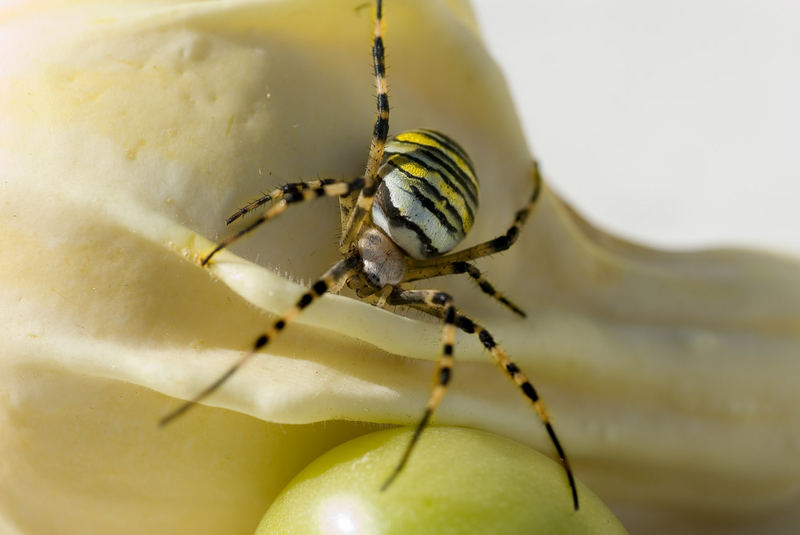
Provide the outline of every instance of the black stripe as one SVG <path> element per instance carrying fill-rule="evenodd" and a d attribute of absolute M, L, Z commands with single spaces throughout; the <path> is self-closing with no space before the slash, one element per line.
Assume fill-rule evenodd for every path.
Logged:
<path fill-rule="evenodd" d="M 302 309 L 308 306 L 313 300 L 313 295 L 309 293 L 305 293 L 301 297 L 297 303 L 298 308 Z"/>
<path fill-rule="evenodd" d="M 406 219 L 390 201 L 388 198 L 388 189 L 384 188 L 379 188 L 376 193 L 374 202 L 378 204 L 386 216 L 390 226 L 401 227 L 405 228 L 413 232 L 422 244 L 424 250 L 424 254 L 428 257 L 440 256 L 441 252 L 433 246 L 431 240 L 422 230 L 418 225 Z"/>
<path fill-rule="evenodd" d="M 464 232 L 456 228 L 449 222 L 447 218 L 435 205 L 429 198 L 421 193 L 419 189 L 412 185 L 410 193 L 419 201 L 421 205 L 429 211 L 432 215 L 438 219 L 440 223 L 444 226 L 451 235 L 456 236 L 460 234 L 463 238 Z"/>
<path fill-rule="evenodd" d="M 417 162 L 428 167 L 436 169 L 442 176 L 453 177 L 455 184 L 448 182 L 452 186 L 458 185 L 454 189 L 462 191 L 462 194 L 469 197 L 476 207 L 478 203 L 478 190 L 476 185 L 445 153 L 438 149 L 420 145 L 416 145 L 420 148 L 410 153 L 403 154 L 410 159 L 417 158 Z"/>
<path fill-rule="evenodd" d="M 328 284 L 323 280 L 319 280 L 312 285 L 312 289 L 318 296 L 324 294 L 328 289 Z"/>
<path fill-rule="evenodd" d="M 288 183 L 280 187 L 284 195 L 289 194 L 294 194 L 299 193 L 300 189 L 304 189 L 305 183 Z"/>
<path fill-rule="evenodd" d="M 446 386 L 450 382 L 451 376 L 451 369 L 447 367 L 442 367 L 439 372 L 439 386 Z"/>
<path fill-rule="evenodd" d="M 434 167 L 430 164 L 438 164 L 439 170 L 453 176 L 461 182 L 463 182 L 463 187 L 459 188 L 455 188 L 451 182 L 448 182 L 455 190 L 461 190 L 463 194 L 468 194 L 477 207 L 478 201 L 478 191 L 477 178 L 471 165 L 469 166 L 476 181 L 471 180 L 445 152 L 438 148 L 425 145 L 411 141 L 397 139 L 395 135 L 390 142 L 402 145 L 410 145 L 417 148 L 404 152 L 392 150 L 390 146 L 386 148 L 385 153 L 389 155 L 396 154 L 401 154 L 408 157 L 420 165 L 427 167 Z M 408 156 L 419 151 L 430 159 L 430 163 L 422 161 L 417 157 Z M 434 153 L 441 154 L 443 158 L 438 158 Z"/>
<path fill-rule="evenodd" d="M 465 272 L 469 272 L 469 275 L 473 277 L 480 277 L 480 272 L 475 268 L 466 262 L 464 261 L 459 261 L 451 264 L 454 274 L 460 274 Z M 473 274 L 473 269 L 477 273 Z M 469 268 L 473 268 L 472 270 Z"/>
<path fill-rule="evenodd" d="M 508 249 L 513 243 L 506 234 L 495 239 L 490 242 L 492 247 L 498 252 Z"/>
<path fill-rule="evenodd" d="M 378 95 L 378 110 L 387 110 L 388 112 L 389 107 L 388 96 L 386 93 L 382 93 Z"/>
<path fill-rule="evenodd" d="M 344 196 L 348 195 L 354 191 L 359 190 L 364 188 L 365 181 L 363 177 L 359 177 L 348 183 L 348 189 L 347 193 L 343 194 Z"/>
<path fill-rule="evenodd" d="M 473 222 L 475 218 L 475 213 L 473 207 L 477 208 L 478 204 L 477 191 L 473 192 L 469 187 L 465 187 L 460 178 L 454 174 L 454 170 L 439 159 L 435 158 L 426 151 L 422 151 L 418 149 L 411 152 L 402 153 L 402 156 L 422 167 L 437 172 L 444 182 L 453 190 L 460 193 L 465 202 L 465 206 Z M 420 152 L 431 160 L 422 159 L 413 154 Z M 458 175 L 462 177 L 468 184 L 472 182 L 458 170 Z"/>
<path fill-rule="evenodd" d="M 374 180 L 372 183 L 362 188 L 361 192 L 364 198 L 368 199 L 374 197 L 379 186 L 380 186 L 380 182 L 378 180 Z"/>
<path fill-rule="evenodd" d="M 267 344 L 269 340 L 268 336 L 266 334 L 262 335 L 255 341 L 254 346 L 254 350 L 257 350 L 261 348 Z"/>
<path fill-rule="evenodd" d="M 442 224 L 445 226 L 452 229 L 451 234 L 459 233 L 463 237 L 466 233 L 463 219 L 456 209 L 445 196 L 440 193 L 431 183 L 424 178 L 418 177 L 403 169 L 395 160 L 399 159 L 404 155 L 398 154 L 389 158 L 386 163 L 388 164 L 416 183 L 421 185 L 425 192 L 440 202 L 444 204 L 447 210 L 459 224 L 460 229 L 456 229 L 448 222 Z M 440 214 L 436 216 L 441 220 Z"/>
<path fill-rule="evenodd" d="M 481 342 L 482 342 L 484 346 L 491 350 L 496 346 L 492 336 L 486 330 L 480 331 L 479 338 Z"/>
<path fill-rule="evenodd" d="M 426 146 L 420 150 L 426 156 L 442 167 L 450 172 L 454 177 L 458 179 L 462 186 L 466 188 L 476 206 L 478 202 L 478 188 L 477 183 L 460 168 L 457 163 L 450 158 L 446 153 L 441 150 L 434 147 Z M 470 169 L 472 175 L 475 175 L 474 170 Z"/>
<path fill-rule="evenodd" d="M 388 133 L 389 126 L 388 119 L 379 116 L 376 121 L 374 127 L 373 134 L 374 138 L 384 141 L 386 140 Z"/>
<path fill-rule="evenodd" d="M 406 143 L 417 146 L 424 153 L 430 153 L 431 158 L 438 161 L 441 165 L 446 165 L 452 174 L 460 176 L 466 185 L 472 192 L 477 203 L 478 194 L 477 176 L 469 158 L 465 159 L 467 166 L 475 179 L 475 181 L 471 180 L 461 169 L 456 162 L 441 149 L 413 141 L 405 141 L 397 140 L 398 143 Z M 442 154 L 441 160 L 436 154 Z M 421 134 L 427 135 L 426 131 Z M 447 146 L 446 142 L 441 144 Z M 413 129 L 409 132 L 415 132 Z M 459 151 L 452 151 L 457 153 Z"/>
<path fill-rule="evenodd" d="M 479 286 L 481 290 L 488 294 L 495 295 L 496 291 L 494 287 L 488 281 L 484 280 L 479 282 Z"/>
<path fill-rule="evenodd" d="M 526 382 L 521 385 L 522 390 L 529 399 L 534 402 L 538 401 L 539 398 L 537 393 L 534 388 L 530 382 Z"/>
<path fill-rule="evenodd" d="M 465 161 L 473 172 L 475 175 L 473 164 L 471 159 L 464 149 L 454 140 L 448 136 L 436 130 L 424 129 L 419 129 L 418 131 L 434 139 L 454 152 Z M 477 181 L 477 174 L 476 179 Z"/>
<path fill-rule="evenodd" d="M 373 51 L 373 55 L 375 74 L 376 76 L 385 77 L 384 54 L 384 47 L 382 37 L 376 36 L 374 40 Z"/>
<path fill-rule="evenodd" d="M 510 227 L 506 233 L 507 238 L 513 243 L 517 238 L 519 234 L 519 229 L 517 225 L 513 225 L 515 226 Z"/>
<path fill-rule="evenodd" d="M 457 316 L 455 324 L 458 327 L 463 331 L 469 334 L 474 333 L 475 327 L 474 322 L 470 319 L 464 316 Z"/>

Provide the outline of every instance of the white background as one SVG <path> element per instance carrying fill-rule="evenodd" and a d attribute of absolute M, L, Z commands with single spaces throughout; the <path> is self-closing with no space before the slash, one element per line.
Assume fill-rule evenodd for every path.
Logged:
<path fill-rule="evenodd" d="M 508 1 L 472 0 L 490 49 L 507 77 L 525 127 L 529 144 L 540 160 L 550 184 L 594 222 L 615 233 L 659 247 L 754 246 L 800 255 L 800 0 L 680 0 L 659 2 L 638 0 L 546 0 Z"/>

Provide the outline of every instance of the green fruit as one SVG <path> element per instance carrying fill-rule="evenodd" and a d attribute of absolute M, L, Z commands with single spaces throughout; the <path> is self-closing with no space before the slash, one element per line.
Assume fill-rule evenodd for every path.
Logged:
<path fill-rule="evenodd" d="M 412 434 L 410 429 L 393 429 L 363 436 L 339 446 L 320 457 L 294 478 L 269 509 L 257 529 L 256 535 L 362 535 L 533 534 L 625 534 L 624 528 L 599 499 L 584 486 L 579 484 L 580 511 L 574 511 L 571 494 L 563 467 L 537 452 L 511 440 L 479 431 L 452 427 L 433 427 L 424 432 L 406 467 L 386 491 L 379 490 L 398 462 Z"/>

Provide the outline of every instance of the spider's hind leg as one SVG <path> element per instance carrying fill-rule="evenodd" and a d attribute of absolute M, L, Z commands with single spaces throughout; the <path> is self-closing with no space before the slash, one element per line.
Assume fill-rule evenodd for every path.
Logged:
<path fill-rule="evenodd" d="M 453 353 L 456 311 L 453 305 L 451 296 L 437 290 L 408 290 L 396 288 L 387 296 L 387 302 L 392 305 L 418 306 L 423 310 L 429 307 L 442 311 L 440 315 L 443 319 L 442 338 L 442 355 L 438 361 L 432 388 L 422 417 L 418 423 L 410 441 L 403 455 L 393 471 L 381 487 L 385 491 L 405 467 L 410 456 L 423 431 L 429 424 L 447 389 L 452 375 Z"/>
<path fill-rule="evenodd" d="M 404 278 L 404 282 L 427 279 L 446 275 L 466 273 L 471 277 L 482 291 L 521 317 L 526 317 L 526 313 L 518 306 L 512 302 L 496 289 L 493 284 L 486 279 L 478 268 L 474 265 L 465 261 L 457 261 L 448 264 L 413 267 L 408 268 Z"/>
<path fill-rule="evenodd" d="M 467 262 L 509 249 L 516 241 L 522 228 L 527 221 L 539 198 L 542 187 L 542 180 L 537 161 L 533 160 L 531 171 L 531 179 L 534 189 L 526 205 L 517 211 L 513 223 L 505 233 L 491 240 L 473 246 L 463 250 L 422 261 L 417 263 L 417 267 L 423 267 L 442 266 L 459 262 Z"/>
<path fill-rule="evenodd" d="M 441 294 L 433 290 L 397 290 L 390 295 L 388 300 L 390 304 L 408 306 L 439 318 L 443 318 L 446 325 L 450 324 L 469 334 L 475 334 L 482 344 L 490 353 L 495 363 L 520 390 L 530 403 L 540 419 L 566 473 L 575 511 L 579 510 L 579 503 L 576 483 L 566 454 L 556 434 L 543 402 L 531 382 L 518 366 L 494 340 L 493 336 L 482 326 L 463 314 L 457 313 L 451 302 L 443 303 L 427 297 L 430 293 Z M 418 436 L 430 420 L 429 405 L 398 467 L 395 472 L 399 472 L 417 441 Z M 433 389 L 441 388 L 436 404 L 437 406 L 446 384 L 436 385 Z M 452 344 L 451 346 L 447 377 L 448 382 L 451 374 L 449 369 L 452 365 Z M 441 362 L 438 369 L 442 368 Z M 395 477 L 395 473 L 390 480 Z"/>

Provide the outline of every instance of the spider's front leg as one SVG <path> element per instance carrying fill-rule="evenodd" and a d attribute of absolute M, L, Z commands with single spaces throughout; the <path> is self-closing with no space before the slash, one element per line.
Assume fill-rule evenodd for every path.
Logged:
<path fill-rule="evenodd" d="M 346 197 L 352 193 L 361 190 L 364 186 L 364 179 L 360 177 L 349 181 L 338 181 L 327 179 L 304 182 L 290 183 L 252 202 L 229 217 L 227 221 L 229 223 L 248 212 L 272 200 L 279 200 L 248 225 L 217 244 L 213 250 L 202 259 L 201 265 L 205 266 L 217 252 L 227 247 L 265 222 L 276 217 L 285 211 L 289 205 L 295 204 L 322 197 Z"/>
<path fill-rule="evenodd" d="M 357 255 L 350 255 L 336 263 L 305 292 L 299 298 L 293 306 L 287 310 L 266 330 L 257 337 L 253 343 L 251 350 L 234 363 L 212 383 L 193 398 L 187 401 L 165 416 L 159 422 L 159 426 L 164 426 L 177 418 L 217 390 L 237 371 L 263 348 L 309 306 L 324 294 L 341 285 L 348 277 L 361 270 L 361 258 Z"/>
<path fill-rule="evenodd" d="M 389 108 L 388 85 L 386 77 L 385 52 L 383 38 L 384 32 L 382 0 L 377 0 L 373 33 L 373 45 L 372 49 L 373 65 L 373 72 L 375 77 L 377 101 L 377 115 L 373 129 L 364 177 L 364 185 L 355 201 L 347 195 L 342 196 L 341 210 L 348 215 L 343 219 L 343 230 L 340 245 L 340 253 L 346 253 L 357 238 L 364 222 L 370 212 L 376 191 L 381 180 L 378 173 L 383 157 L 389 129 Z"/>
<path fill-rule="evenodd" d="M 324 186 L 334 184 L 341 181 L 329 178 L 324 179 L 318 179 L 300 182 L 288 183 L 280 187 L 273 190 L 259 198 L 252 201 L 243 207 L 239 209 L 226 219 L 226 225 L 230 225 L 234 221 L 250 212 L 271 201 L 279 201 L 286 193 L 295 195 L 307 189 L 311 189 L 315 190 Z"/>

